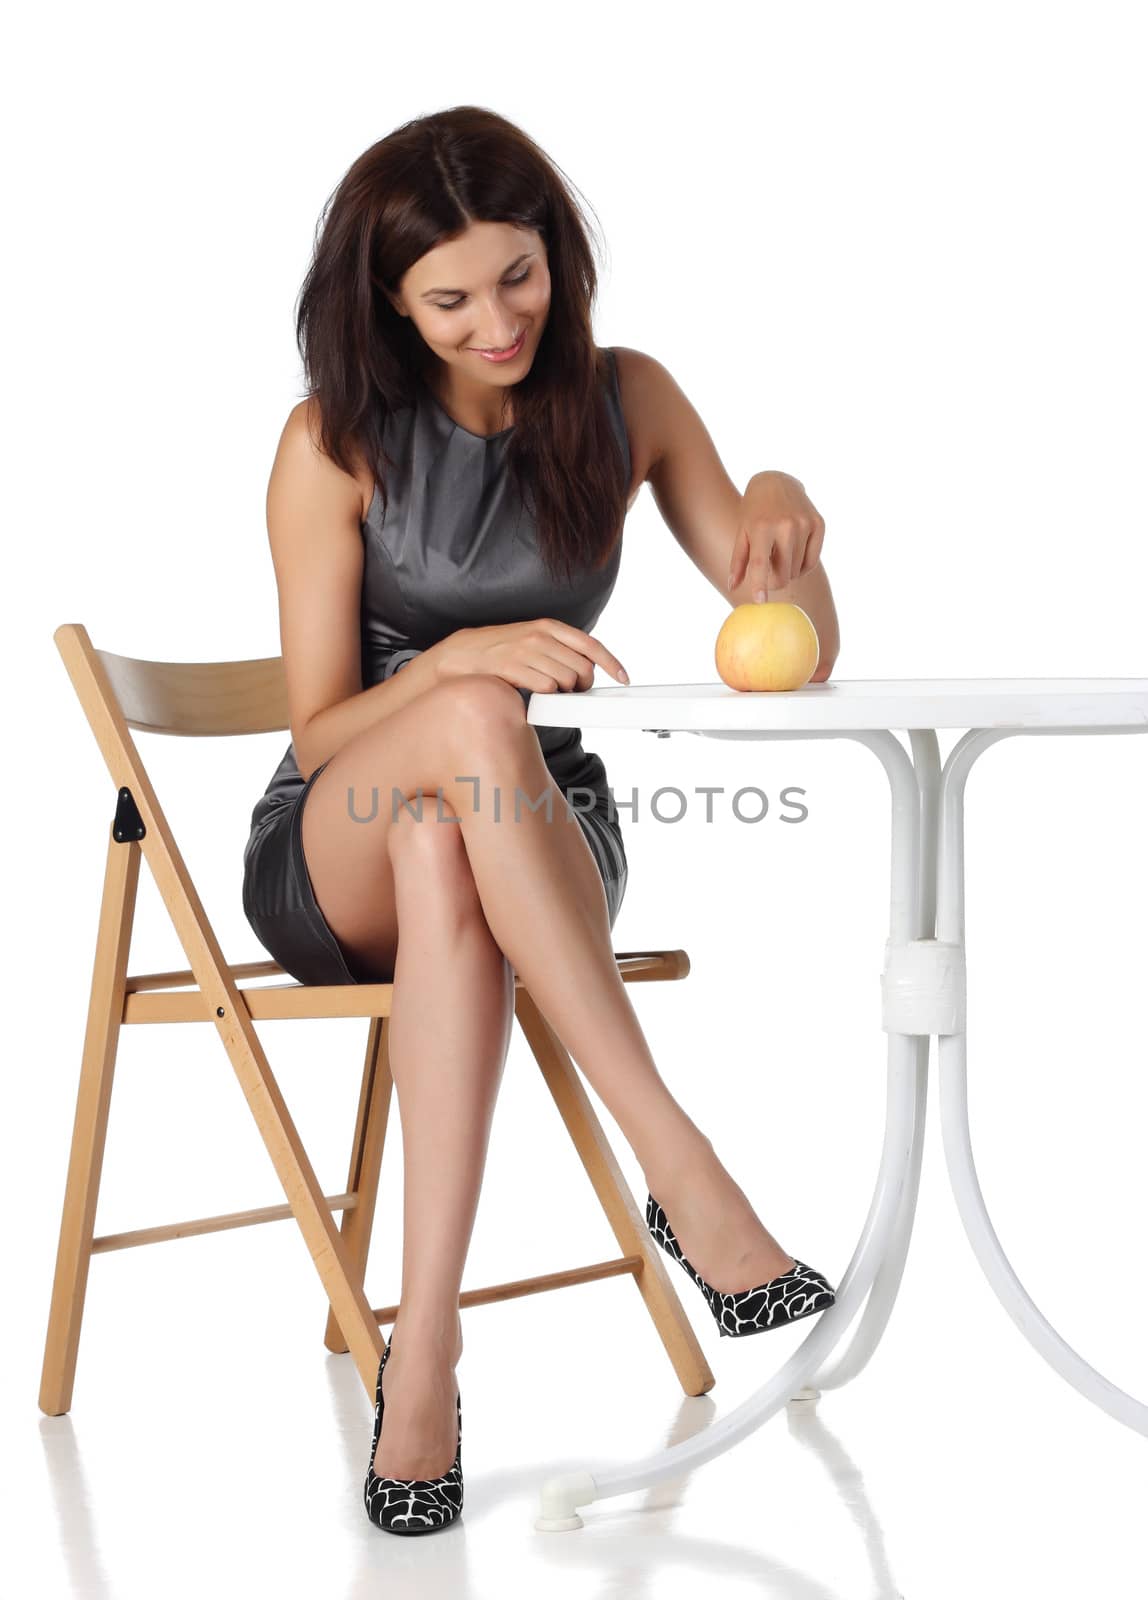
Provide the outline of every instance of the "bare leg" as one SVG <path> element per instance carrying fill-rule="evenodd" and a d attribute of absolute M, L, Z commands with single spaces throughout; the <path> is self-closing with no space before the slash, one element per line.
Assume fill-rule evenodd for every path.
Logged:
<path fill-rule="evenodd" d="M 374 1468 L 379 1474 L 401 1478 L 432 1478 L 448 1472 L 457 1452 L 456 1365 L 462 1346 L 458 1299 L 482 1181 L 492 1117 L 510 1038 L 513 1015 L 513 974 L 486 925 L 458 827 L 403 817 L 391 831 L 389 843 L 401 935 L 397 948 L 389 1045 L 402 1125 L 404 1164 L 402 1297 L 383 1380 L 385 1408 Z"/>
<path fill-rule="evenodd" d="M 614 959 L 604 890 L 589 849 L 549 772 L 517 691 L 498 677 L 472 676 L 437 686 L 391 717 L 346 743 L 316 781 L 303 818 L 304 845 L 319 901 L 336 936 L 365 954 L 387 917 L 385 893 L 368 916 L 362 886 L 385 873 L 393 791 L 416 802 L 421 789 L 424 821 L 433 831 L 460 830 L 489 931 L 629 1140 L 652 1191 L 665 1208 L 684 1251 L 704 1278 L 721 1290 L 753 1287 L 793 1265 L 658 1073 Z M 437 820 L 436 790 L 444 806 L 459 822 Z M 549 789 L 552 810 L 530 808 Z M 377 790 L 378 814 L 372 815 L 371 786 Z M 515 816 L 515 788 L 524 797 Z"/>
<path fill-rule="evenodd" d="M 722 1290 L 745 1290 L 793 1267 L 794 1261 L 761 1224 L 744 1193 L 717 1159 L 712 1146 L 668 1090 L 658 1071 L 614 958 L 605 893 L 591 853 L 548 770 L 516 691 L 495 700 L 486 694 L 467 719 L 462 764 L 440 785 L 457 809 L 471 865 L 492 934 L 634 1149 L 652 1192 L 666 1210 L 684 1253 L 706 1280 Z M 549 822 L 545 805 L 530 809 L 548 789 L 553 792 Z M 435 817 L 435 799 L 424 797 L 424 816 Z"/>

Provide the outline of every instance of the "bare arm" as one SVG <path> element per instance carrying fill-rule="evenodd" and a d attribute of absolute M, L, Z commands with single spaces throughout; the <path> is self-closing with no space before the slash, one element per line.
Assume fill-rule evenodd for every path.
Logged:
<path fill-rule="evenodd" d="M 676 542 L 731 607 L 751 600 L 755 582 L 749 571 L 732 592 L 727 584 L 736 537 L 745 514 L 745 500 L 728 474 L 703 420 L 664 365 L 645 353 L 622 346 L 618 353 L 624 365 L 627 392 L 655 444 L 648 479 L 657 508 Z M 769 601 L 787 601 L 800 605 L 810 617 L 819 638 L 820 660 L 811 682 L 826 680 L 841 648 L 839 624 L 827 574 L 819 558 L 812 569 L 784 587 L 769 590 Z"/>
<path fill-rule="evenodd" d="M 296 762 L 304 779 L 360 732 L 397 711 L 438 680 L 439 659 L 434 647 L 417 655 L 391 677 L 362 689 L 360 615 L 363 562 L 360 492 L 354 479 L 335 465 L 317 446 L 317 422 L 311 421 L 313 401 L 302 401 L 290 413 L 282 434 L 267 489 L 267 525 L 279 597 L 281 650 L 286 678 L 289 720 Z"/>

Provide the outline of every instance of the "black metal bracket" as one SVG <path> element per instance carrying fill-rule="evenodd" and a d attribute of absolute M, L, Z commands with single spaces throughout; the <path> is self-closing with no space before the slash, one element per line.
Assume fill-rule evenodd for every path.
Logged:
<path fill-rule="evenodd" d="M 130 789 L 123 786 L 118 792 L 117 806 L 113 826 L 113 834 L 117 842 L 128 842 L 144 838 L 146 830 Z"/>

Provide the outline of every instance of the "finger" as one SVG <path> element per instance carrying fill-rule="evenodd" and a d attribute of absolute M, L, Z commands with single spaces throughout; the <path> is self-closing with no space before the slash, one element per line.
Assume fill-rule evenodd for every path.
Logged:
<path fill-rule="evenodd" d="M 748 537 L 744 529 L 739 529 L 732 552 L 727 584 L 731 591 L 738 586 L 745 574 L 747 561 L 750 549 Z"/>
<path fill-rule="evenodd" d="M 749 564 L 750 590 L 755 602 L 764 603 L 768 597 L 768 589 L 781 586 L 774 581 L 770 568 L 773 556 L 774 541 L 772 537 L 766 536 L 755 541 Z"/>
<path fill-rule="evenodd" d="M 582 652 L 562 644 L 552 638 L 547 638 L 543 644 L 530 651 L 530 665 L 539 670 L 554 676 L 561 690 L 570 691 L 592 687 L 594 671 L 594 662 Z"/>
<path fill-rule="evenodd" d="M 783 569 L 786 584 L 792 583 L 800 573 L 804 547 L 804 542 L 801 532 L 797 530 L 791 543 Z"/>
<path fill-rule="evenodd" d="M 788 520 L 782 522 L 774 539 L 773 564 L 776 575 L 776 588 L 786 588 L 795 575 L 794 564 L 794 552 L 799 536 L 794 524 Z"/>
<path fill-rule="evenodd" d="M 515 685 L 531 692 L 548 693 L 560 692 L 561 686 L 554 676 L 542 670 L 523 664 L 515 669 L 517 674 L 523 681 Z"/>
<path fill-rule="evenodd" d="M 628 684 L 629 678 L 620 660 L 595 637 L 581 630 L 552 618 L 543 618 L 541 622 L 546 631 L 555 639 L 587 657 L 623 683 Z"/>
<path fill-rule="evenodd" d="M 813 541 L 813 531 L 811 530 L 808 537 L 804 540 L 799 561 L 795 559 L 793 575 L 795 579 L 809 570 L 810 565 L 809 554 Z"/>

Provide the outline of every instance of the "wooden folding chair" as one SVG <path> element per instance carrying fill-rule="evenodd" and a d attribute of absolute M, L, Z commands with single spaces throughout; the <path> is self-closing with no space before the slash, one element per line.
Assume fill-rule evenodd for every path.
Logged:
<path fill-rule="evenodd" d="M 44 1359 L 39 1404 L 48 1415 L 65 1414 L 71 1405 L 90 1257 L 96 1253 L 295 1216 L 329 1299 L 324 1345 L 335 1354 L 350 1351 L 371 1401 L 383 1345 L 380 1324 L 394 1321 L 398 1304 L 372 1310 L 363 1288 L 392 1091 L 387 1046 L 393 984 L 314 986 L 296 983 L 240 988 L 237 980 L 283 973 L 274 960 L 227 964 L 129 730 L 204 737 L 289 730 L 281 657 L 231 662 L 165 662 L 134 659 L 94 648 L 82 624 L 65 624 L 53 635 L 116 789 Z M 120 1027 L 127 1023 L 209 1022 L 217 1028 L 289 1203 L 94 1237 L 94 1224 Z M 515 977 L 515 1013 L 623 1254 L 617 1258 L 461 1293 L 460 1308 L 631 1273 L 685 1394 L 698 1396 L 714 1386 L 711 1372 L 573 1063 L 526 989 Z M 346 1191 L 324 1196 L 254 1028 L 263 1019 L 362 1017 L 370 1020 Z M 146 858 L 191 969 L 131 976 L 127 972 L 141 853 Z M 618 953 L 618 968 L 627 983 L 681 979 L 690 969 L 684 950 Z"/>

